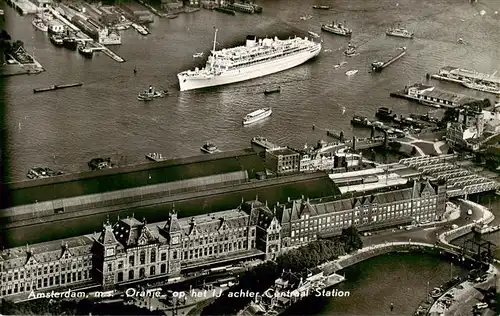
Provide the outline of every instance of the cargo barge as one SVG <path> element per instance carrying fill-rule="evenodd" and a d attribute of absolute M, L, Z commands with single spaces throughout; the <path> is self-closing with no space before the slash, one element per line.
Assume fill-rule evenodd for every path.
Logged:
<path fill-rule="evenodd" d="M 372 71 L 376 72 L 380 72 L 385 68 L 402 57 L 406 54 L 406 47 L 399 48 L 402 50 L 402 51 L 385 62 L 381 62 L 377 61 L 372 63 Z"/>

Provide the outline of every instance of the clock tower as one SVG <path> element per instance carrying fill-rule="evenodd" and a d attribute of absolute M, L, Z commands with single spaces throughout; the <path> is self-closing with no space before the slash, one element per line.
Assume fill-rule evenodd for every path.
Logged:
<path fill-rule="evenodd" d="M 160 233 L 166 238 L 169 247 L 168 256 L 168 266 L 167 273 L 171 275 L 179 274 L 181 270 L 182 248 L 182 231 L 176 213 L 173 209 L 170 214 L 168 219 L 163 228 L 159 227 Z"/>
<path fill-rule="evenodd" d="M 116 282 L 115 278 L 117 266 L 116 268 L 116 257 L 118 249 L 121 245 L 117 240 L 113 232 L 113 228 L 108 219 L 103 225 L 103 228 L 98 238 L 94 240 L 93 251 L 93 272 L 94 278 L 102 284 L 103 289 L 107 290 L 108 289 L 113 288 Z"/>

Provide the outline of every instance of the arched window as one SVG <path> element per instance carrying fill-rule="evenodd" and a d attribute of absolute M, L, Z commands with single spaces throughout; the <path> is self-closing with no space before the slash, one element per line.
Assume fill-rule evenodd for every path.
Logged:
<path fill-rule="evenodd" d="M 145 270 L 144 268 L 140 268 L 139 273 L 139 278 L 144 278 L 145 276 Z"/>
<path fill-rule="evenodd" d="M 166 273 L 166 264 L 162 263 L 164 264 L 161 264 L 160 269 L 160 273 L 162 274 Z"/>
<path fill-rule="evenodd" d="M 141 265 L 145 264 L 145 260 L 146 256 L 145 254 L 145 250 L 142 250 L 140 253 L 140 263 Z"/>
<path fill-rule="evenodd" d="M 150 276 L 154 276 L 155 274 L 155 266 L 151 266 L 150 269 L 150 274 L 149 272 Z"/>
<path fill-rule="evenodd" d="M 119 272 L 117 278 L 118 278 L 118 282 L 122 282 L 123 280 L 123 272 Z"/>
<path fill-rule="evenodd" d="M 155 249 L 151 249 L 150 260 L 151 263 L 155 263 L 156 261 L 156 251 Z"/>
<path fill-rule="evenodd" d="M 130 270 L 129 273 L 128 279 L 130 280 L 134 279 L 134 270 Z"/>

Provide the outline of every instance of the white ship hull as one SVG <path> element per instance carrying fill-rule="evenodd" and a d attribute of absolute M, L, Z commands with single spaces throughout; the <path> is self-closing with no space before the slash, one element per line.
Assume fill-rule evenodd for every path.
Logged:
<path fill-rule="evenodd" d="M 272 114 L 272 110 L 270 109 L 266 111 L 262 113 L 262 114 L 251 119 L 245 120 L 244 118 L 243 122 L 243 125 L 249 125 L 264 119 L 268 117 Z"/>
<path fill-rule="evenodd" d="M 314 50 L 308 50 L 294 55 L 272 60 L 244 68 L 226 71 L 218 75 L 213 75 L 207 76 L 203 75 L 187 77 L 182 76 L 181 73 L 177 75 L 179 80 L 180 91 L 184 91 L 216 86 L 229 84 L 248 80 L 261 77 L 286 70 L 298 66 L 315 57 L 320 53 L 321 49 L 320 43 Z"/>
<path fill-rule="evenodd" d="M 471 84 L 466 82 L 462 82 L 462 85 L 470 89 L 476 90 L 489 93 L 500 95 L 500 90 L 496 89 L 492 87 L 486 87 L 484 86 Z"/>
<path fill-rule="evenodd" d="M 99 38 L 99 43 L 103 45 L 121 45 L 121 38 Z"/>

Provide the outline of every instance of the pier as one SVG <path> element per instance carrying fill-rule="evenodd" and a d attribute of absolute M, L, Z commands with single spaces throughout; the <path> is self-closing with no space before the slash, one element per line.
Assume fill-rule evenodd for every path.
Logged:
<path fill-rule="evenodd" d="M 410 86 L 406 86 L 405 89 L 390 93 L 390 96 L 414 101 L 423 105 L 439 108 L 443 107 L 446 108 L 455 108 L 461 105 L 481 100 L 478 98 L 470 97 L 462 94 L 441 90 L 434 87 L 425 85 L 419 83 Z"/>
<path fill-rule="evenodd" d="M 376 62 L 372 63 L 372 70 L 375 72 L 380 72 L 385 68 L 392 64 L 392 63 L 396 61 L 402 57 L 406 54 L 406 49 L 407 48 L 403 47 L 401 52 L 389 59 L 388 61 L 384 62 Z"/>

